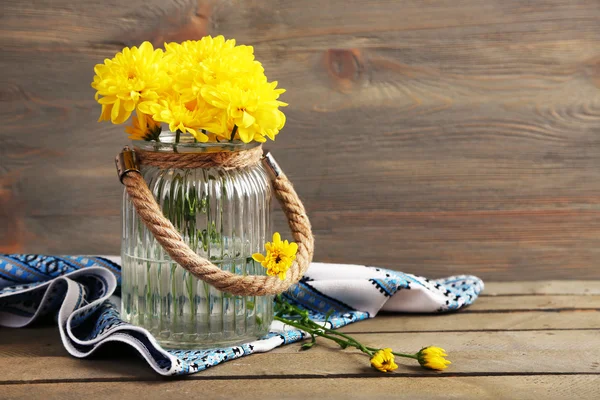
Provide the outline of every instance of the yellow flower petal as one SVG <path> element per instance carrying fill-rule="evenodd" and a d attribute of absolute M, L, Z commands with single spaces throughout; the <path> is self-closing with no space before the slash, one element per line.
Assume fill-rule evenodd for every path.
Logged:
<path fill-rule="evenodd" d="M 102 104 L 102 109 L 100 117 L 99 116 L 98 122 L 103 121 L 109 121 L 111 120 L 112 108 L 112 104 Z"/>
<path fill-rule="evenodd" d="M 451 364 L 451 362 L 447 360 L 445 360 L 441 358 L 437 358 L 431 360 L 425 364 L 426 367 L 430 369 L 437 370 L 442 370 L 447 368 L 447 365 Z"/>
<path fill-rule="evenodd" d="M 120 101 L 118 98 L 113 104 L 113 106 L 111 112 L 111 119 L 113 123 L 117 123 L 115 121 L 117 120 L 119 115 Z"/>
<path fill-rule="evenodd" d="M 97 99 L 98 103 L 103 105 L 108 104 L 114 104 L 116 97 L 110 96 L 101 98 Z"/>
<path fill-rule="evenodd" d="M 254 136 L 254 134 L 252 130 L 242 127 L 238 127 L 240 128 L 236 131 L 242 141 L 245 143 L 247 143 L 251 142 Z"/>
<path fill-rule="evenodd" d="M 264 255 L 257 253 L 252 256 L 255 261 L 260 262 L 263 267 L 267 269 L 267 275 L 272 276 L 278 276 L 280 280 L 285 280 L 288 269 L 292 266 L 296 256 L 297 247 L 296 243 L 290 243 L 281 241 L 281 236 L 277 231 L 273 236 L 273 243 L 265 242 L 266 255 Z"/>
<path fill-rule="evenodd" d="M 372 367 L 382 372 L 390 372 L 396 370 L 398 367 L 394 360 L 394 356 L 390 348 L 386 348 L 380 350 L 375 353 L 371 359 L 371 363 Z"/>
<path fill-rule="evenodd" d="M 96 90 L 95 97 L 100 104 L 113 104 L 110 120 L 116 124 L 123 123 L 130 117 L 132 112 L 140 101 L 157 98 L 171 88 L 171 78 L 167 73 L 167 66 L 163 58 L 163 50 L 154 50 L 152 44 L 145 41 L 140 47 L 125 48 L 112 59 L 106 59 L 103 64 L 96 65 L 94 69 L 95 74 L 92 86 Z"/>
<path fill-rule="evenodd" d="M 160 134 L 162 130 L 162 128 L 160 124 L 153 120 L 151 116 L 141 113 L 138 109 L 137 113 L 137 117 L 133 118 L 132 125 L 126 127 L 125 131 L 129 134 L 129 138 L 133 140 L 158 140 Z"/>
<path fill-rule="evenodd" d="M 289 245 L 288 249 L 290 253 L 293 253 L 295 255 L 297 253 L 298 247 L 297 243 L 293 242 L 292 241 Z"/>
<path fill-rule="evenodd" d="M 136 105 L 134 100 L 128 100 L 124 102 L 124 106 L 125 110 L 131 113 L 135 108 Z"/>
<path fill-rule="evenodd" d="M 273 244 L 277 244 L 281 243 L 281 237 L 278 231 L 273 234 Z"/>
<path fill-rule="evenodd" d="M 255 121 L 255 118 L 247 112 L 245 111 L 244 110 L 242 118 L 242 122 L 241 127 L 246 128 L 247 128 L 253 125 Z"/>
<path fill-rule="evenodd" d="M 443 357 L 447 356 L 447 355 L 444 349 L 435 346 L 432 346 L 421 349 L 417 354 L 417 358 L 421 366 L 424 368 L 435 370 L 442 370 L 446 369 L 451 362 Z"/>

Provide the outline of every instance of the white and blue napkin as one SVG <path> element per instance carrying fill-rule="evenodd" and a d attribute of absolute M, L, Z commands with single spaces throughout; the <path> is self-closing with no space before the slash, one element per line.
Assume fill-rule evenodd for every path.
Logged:
<path fill-rule="evenodd" d="M 306 339 L 308 334 L 275 321 L 271 326 L 269 334 L 259 340 L 227 348 L 205 350 L 164 350 L 149 332 L 142 328 L 127 323 L 120 319 L 120 300 L 117 296 L 120 283 L 120 259 L 115 257 L 59 256 L 16 254 L 0 254 L 0 326 L 16 328 L 23 327 L 42 317 L 55 316 L 65 348 L 73 356 L 83 358 L 100 349 L 105 342 L 124 342 L 135 348 L 154 370 L 162 375 L 180 375 L 194 373 L 227 361 L 251 354 L 269 351 L 282 345 Z M 379 311 L 414 313 L 438 313 L 458 310 L 474 302 L 485 285 L 479 278 L 472 276 L 456 276 L 440 279 L 430 279 L 387 269 L 354 265 L 312 263 L 303 280 L 284 293 L 287 300 L 309 310 L 312 320 L 327 321 L 327 327 L 338 328 L 353 322 L 375 317 Z"/>

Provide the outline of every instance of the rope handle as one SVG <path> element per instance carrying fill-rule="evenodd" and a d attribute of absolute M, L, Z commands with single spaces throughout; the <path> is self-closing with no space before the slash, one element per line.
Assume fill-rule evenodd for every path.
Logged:
<path fill-rule="evenodd" d="M 197 278 L 208 283 L 219 290 L 236 295 L 257 296 L 281 293 L 301 279 L 312 260 L 314 248 L 314 240 L 309 219 L 302 203 L 292 185 L 269 152 L 263 155 L 262 160 L 270 174 L 275 194 L 287 218 L 293 239 L 299 245 L 296 259 L 286 274 L 286 279 L 282 280 L 275 276 L 239 275 L 224 271 L 196 253 L 184 242 L 181 235 L 169 220 L 163 214 L 152 193 L 149 189 L 138 168 L 135 152 L 126 146 L 116 159 L 117 170 L 121 181 L 125 186 L 130 199 L 134 205 L 138 215 L 156 239 L 173 260 Z"/>

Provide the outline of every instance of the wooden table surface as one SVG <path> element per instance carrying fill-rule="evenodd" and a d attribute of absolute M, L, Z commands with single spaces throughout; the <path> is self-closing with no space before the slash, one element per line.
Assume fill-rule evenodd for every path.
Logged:
<path fill-rule="evenodd" d="M 92 359 L 80 360 L 69 356 L 60 343 L 58 331 L 55 327 L 41 326 L 24 329 L 0 329 L 0 399 L 76 399 L 141 397 L 145 400 L 196 397 L 208 398 L 273 399 L 349 398 L 366 399 L 388 398 L 533 399 L 598 399 L 600 391 L 600 281 L 542 281 L 520 283 L 487 283 L 485 292 L 474 305 L 458 313 L 442 315 L 380 315 L 374 319 L 346 326 L 343 330 L 374 346 L 388 346 L 398 350 L 414 351 L 426 345 L 436 345 L 446 349 L 453 364 L 444 372 L 424 371 L 409 361 L 400 360 L 398 369 L 394 373 L 382 374 L 370 368 L 366 357 L 355 351 L 338 349 L 325 342 L 309 351 L 299 352 L 299 344 L 289 345 L 265 354 L 259 354 L 228 362 L 198 374 L 177 379 L 159 377 L 127 347 L 112 347 Z"/>

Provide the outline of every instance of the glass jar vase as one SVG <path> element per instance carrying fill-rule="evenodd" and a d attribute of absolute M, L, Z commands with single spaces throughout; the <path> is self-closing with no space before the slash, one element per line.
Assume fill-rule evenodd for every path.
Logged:
<path fill-rule="evenodd" d="M 222 292 L 196 278 L 172 260 L 142 222 L 125 191 L 123 204 L 122 259 L 122 318 L 151 332 L 164 347 L 184 349 L 228 346 L 258 338 L 266 334 L 273 319 L 273 296 L 237 296 Z M 222 269 L 240 275 L 266 275 L 265 268 L 252 260 L 252 253 L 263 252 L 264 243 L 271 239 L 271 185 L 265 168 L 259 163 L 253 166 L 229 170 L 217 167 L 188 169 L 166 168 L 141 165 L 141 172 L 163 213 L 173 224 L 193 251 Z M 175 153 L 226 152 L 248 150 L 259 143 L 197 143 L 183 141 L 174 145 L 174 134 L 161 135 L 163 142 L 133 141 L 134 148 L 146 151 Z"/>

